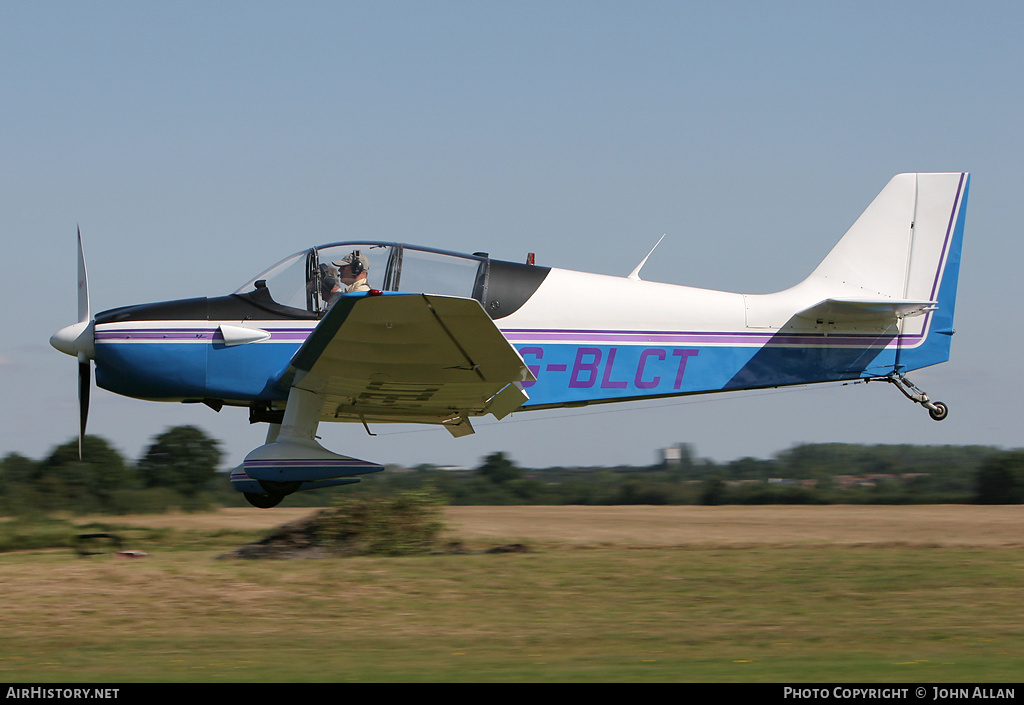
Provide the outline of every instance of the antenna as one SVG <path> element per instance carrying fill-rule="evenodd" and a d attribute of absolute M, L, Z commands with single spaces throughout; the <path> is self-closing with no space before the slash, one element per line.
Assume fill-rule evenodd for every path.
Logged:
<path fill-rule="evenodd" d="M 640 271 L 646 263 L 648 259 L 663 239 L 664 239 L 665 235 L 664 233 L 661 237 L 650 251 L 637 266 L 628 276 L 628 279 L 636 281 L 641 281 L 639 274 Z"/>

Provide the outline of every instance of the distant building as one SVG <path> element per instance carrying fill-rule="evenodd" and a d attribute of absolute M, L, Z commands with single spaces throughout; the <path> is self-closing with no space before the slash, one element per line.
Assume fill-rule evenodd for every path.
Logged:
<path fill-rule="evenodd" d="M 693 466 L 694 462 L 693 447 L 687 443 L 681 443 L 670 447 L 659 449 L 660 460 L 660 464 L 666 468 L 687 470 Z"/>
<path fill-rule="evenodd" d="M 682 451 L 680 447 L 676 446 L 675 447 L 663 448 L 660 451 L 662 464 L 667 465 L 678 465 L 681 463 L 682 455 Z"/>

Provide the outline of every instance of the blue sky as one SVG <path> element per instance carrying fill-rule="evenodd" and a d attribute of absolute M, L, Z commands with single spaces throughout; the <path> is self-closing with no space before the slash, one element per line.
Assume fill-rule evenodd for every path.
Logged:
<path fill-rule="evenodd" d="M 939 425 L 887 385 L 827 386 L 518 415 L 501 422 L 479 422 L 476 436 L 455 440 L 438 428 L 382 427 L 372 439 L 359 426 L 324 424 L 320 435 L 331 450 L 382 462 L 472 465 L 489 452 L 503 449 L 524 465 L 650 463 L 659 447 L 685 441 L 716 460 L 769 456 L 796 443 L 816 441 L 1022 445 L 1017 399 L 1024 396 L 1024 381 L 1015 364 L 1022 342 L 1015 297 L 1022 253 L 1021 136 L 1023 51 L 1017 37 L 1024 9 L 1013 3 L 589 2 L 10 2 L 0 5 L 0 296 L 7 333 L 0 341 L 0 456 L 16 451 L 37 458 L 76 434 L 76 365 L 47 345 L 49 334 L 75 319 L 75 227 L 83 227 L 94 311 L 139 302 L 230 293 L 263 268 L 309 245 L 349 239 L 392 239 L 520 261 L 534 251 L 540 264 L 626 276 L 664 232 L 667 236 L 643 271 L 644 279 L 750 293 L 783 289 L 806 277 L 893 174 L 906 171 L 973 172 L 952 361 L 911 377 L 952 411 Z M 245 411 L 141 402 L 95 390 L 89 426 L 134 459 L 170 424 L 195 423 L 222 441 L 232 464 L 263 440 L 263 427 L 249 427 Z"/>

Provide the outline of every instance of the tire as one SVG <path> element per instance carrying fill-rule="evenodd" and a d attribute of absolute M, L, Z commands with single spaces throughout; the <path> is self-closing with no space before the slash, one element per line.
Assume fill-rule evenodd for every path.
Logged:
<path fill-rule="evenodd" d="M 300 482 L 292 482 L 265 480 L 261 480 L 258 482 L 267 495 L 276 495 L 285 496 L 293 493 L 298 490 L 302 483 Z"/>
<path fill-rule="evenodd" d="M 934 409 L 930 408 L 929 410 L 929 414 L 933 420 L 940 421 L 944 420 L 948 415 L 948 409 L 947 405 L 941 402 L 934 402 Z"/>
<path fill-rule="evenodd" d="M 265 495 L 253 493 L 244 493 L 245 498 L 252 506 L 263 509 L 272 508 L 278 505 L 283 499 L 285 495 Z"/>

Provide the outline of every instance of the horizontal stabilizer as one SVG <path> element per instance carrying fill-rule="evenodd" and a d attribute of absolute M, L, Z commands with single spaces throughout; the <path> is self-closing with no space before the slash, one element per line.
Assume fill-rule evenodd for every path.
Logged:
<path fill-rule="evenodd" d="M 829 298 L 795 314 L 797 317 L 813 321 L 844 322 L 861 322 L 870 321 L 885 322 L 920 315 L 936 309 L 937 302 L 881 298 L 875 299 Z"/>

